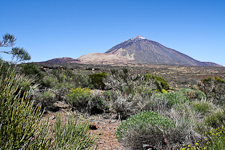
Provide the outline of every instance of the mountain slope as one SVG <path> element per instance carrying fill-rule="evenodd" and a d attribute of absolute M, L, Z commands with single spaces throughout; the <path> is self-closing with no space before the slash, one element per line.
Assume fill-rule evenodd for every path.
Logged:
<path fill-rule="evenodd" d="M 206 62 L 201 62 L 194 59 L 190 57 L 175 50 L 166 47 L 157 42 L 146 39 L 144 37 L 138 36 L 136 38 L 132 38 L 121 43 L 113 47 L 104 53 L 93 53 L 79 57 L 77 60 L 78 60 L 82 63 L 97 64 L 118 64 L 123 63 L 121 64 L 132 63 L 136 63 L 143 64 L 141 63 L 150 64 L 158 64 L 175 65 L 196 66 L 215 66 L 219 67 L 220 65 L 214 63 Z"/>
<path fill-rule="evenodd" d="M 110 64 L 115 65 L 140 64 L 154 64 L 172 65 L 195 66 L 207 66 L 222 67 L 222 66 L 212 62 L 201 62 L 190 57 L 182 53 L 172 49 L 166 47 L 157 42 L 149 40 L 143 37 L 139 36 L 136 37 L 128 40 L 127 40 L 113 47 L 104 53 L 92 53 L 85 55 L 82 56 L 77 59 L 68 58 L 66 57 L 61 58 L 57 58 L 43 62 L 46 63 L 69 63 L 92 64 Z"/>

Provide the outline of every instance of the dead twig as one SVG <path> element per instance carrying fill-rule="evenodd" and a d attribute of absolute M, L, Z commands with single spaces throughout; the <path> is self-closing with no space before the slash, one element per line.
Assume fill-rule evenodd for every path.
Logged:
<path fill-rule="evenodd" d="M 155 126 L 162 132 L 164 140 L 164 141 L 167 145 L 167 146 L 170 150 L 170 145 L 167 139 L 164 131 L 156 125 Z"/>

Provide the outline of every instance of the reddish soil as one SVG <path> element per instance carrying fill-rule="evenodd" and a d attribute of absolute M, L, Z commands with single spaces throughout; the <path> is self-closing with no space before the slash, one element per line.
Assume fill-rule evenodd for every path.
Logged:
<path fill-rule="evenodd" d="M 96 130 L 92 130 L 91 132 L 99 135 L 99 139 L 97 143 L 97 148 L 100 150 L 123 150 L 125 149 L 118 141 L 115 135 L 115 132 L 120 123 L 116 120 L 104 119 L 101 120 L 96 124 L 98 129 Z"/>
<path fill-rule="evenodd" d="M 90 129 L 91 127 L 90 132 L 92 134 L 97 134 L 98 136 L 98 140 L 96 145 L 96 149 L 101 150 L 126 150 L 118 141 L 115 135 L 115 132 L 117 128 L 120 124 L 121 122 L 117 120 L 113 119 L 105 119 L 100 115 L 96 115 L 94 116 L 84 117 L 86 118 L 85 120 L 90 122 L 91 124 Z M 59 115 L 61 119 L 65 119 L 65 116 L 74 114 L 74 113 L 67 109 L 61 109 L 60 111 L 56 112 L 49 112 L 43 116 L 44 121 L 45 119 L 49 118 L 49 122 L 51 125 L 49 126 L 52 126 L 56 119 L 56 116 Z"/>

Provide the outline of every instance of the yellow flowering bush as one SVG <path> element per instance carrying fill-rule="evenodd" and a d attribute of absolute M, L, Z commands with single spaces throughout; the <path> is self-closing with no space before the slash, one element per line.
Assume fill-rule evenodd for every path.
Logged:
<path fill-rule="evenodd" d="M 206 132 L 205 132 L 204 136 L 207 137 L 201 144 L 199 141 L 195 143 L 196 144 L 192 146 L 190 145 L 183 145 L 182 149 L 180 150 L 224 150 L 225 148 L 225 131 L 223 127 L 219 127 L 215 129 L 213 129 L 213 128 L 209 130 Z M 200 146 L 201 145 L 203 146 Z"/>
<path fill-rule="evenodd" d="M 209 131 L 205 132 L 205 136 L 208 137 L 209 140 L 207 142 L 205 147 L 207 147 L 207 149 L 212 150 L 224 150 L 225 148 L 225 132 L 224 127 L 217 127 L 219 128 L 208 130 Z"/>
<path fill-rule="evenodd" d="M 91 97 L 90 90 L 89 88 L 83 88 L 79 87 L 77 88 L 72 88 L 68 90 L 67 91 L 66 96 L 66 100 L 75 107 L 83 107 L 83 108 L 87 107 L 88 101 Z"/>

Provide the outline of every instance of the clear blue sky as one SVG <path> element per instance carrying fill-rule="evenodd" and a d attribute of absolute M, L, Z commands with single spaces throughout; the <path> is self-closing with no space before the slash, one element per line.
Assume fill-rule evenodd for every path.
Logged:
<path fill-rule="evenodd" d="M 0 36 L 9 33 L 14 35 L 17 39 L 15 46 L 22 47 L 28 51 L 32 57 L 31 62 L 44 61 L 55 58 L 64 57 L 68 57 L 77 58 L 85 54 L 98 52 L 103 53 L 112 47 L 130 38 L 140 35 L 150 40 L 156 41 L 167 47 L 171 48 L 188 55 L 193 58 L 202 61 L 211 61 L 225 66 L 225 0 L 0 0 Z M 0 54 L 3 59 L 10 59 L 6 55 Z M 0 48 L 0 50 L 9 50 L 6 48 Z"/>

